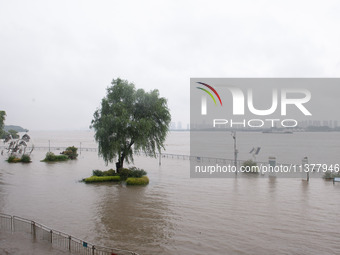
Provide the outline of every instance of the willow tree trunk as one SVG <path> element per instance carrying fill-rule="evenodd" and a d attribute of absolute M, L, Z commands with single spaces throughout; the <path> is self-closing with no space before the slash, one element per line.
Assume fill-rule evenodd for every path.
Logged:
<path fill-rule="evenodd" d="M 119 158 L 117 163 L 116 161 L 116 172 L 119 173 L 120 173 L 120 171 L 123 167 L 125 157 L 124 152 Z"/>

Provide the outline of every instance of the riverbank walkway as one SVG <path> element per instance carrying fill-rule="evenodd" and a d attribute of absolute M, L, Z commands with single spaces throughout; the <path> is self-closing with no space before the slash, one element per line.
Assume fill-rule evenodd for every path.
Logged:
<path fill-rule="evenodd" d="M 55 255 L 72 254 L 67 251 L 54 247 L 52 247 L 49 243 L 39 242 L 32 240 L 32 238 L 23 233 L 13 233 L 1 230 L 0 231 L 0 254 L 3 255 Z"/>
<path fill-rule="evenodd" d="M 0 254 L 10 255 L 31 254 L 33 255 L 48 254 L 73 254 L 96 255 L 139 255 L 136 253 L 131 251 L 108 247 L 98 246 L 64 233 L 47 227 L 39 223 L 19 217 L 0 213 Z"/>

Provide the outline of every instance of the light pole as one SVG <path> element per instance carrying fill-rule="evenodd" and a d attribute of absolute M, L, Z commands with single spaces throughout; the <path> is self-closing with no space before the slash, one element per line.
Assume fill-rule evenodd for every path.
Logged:
<path fill-rule="evenodd" d="M 234 167 L 235 165 L 236 169 L 237 170 L 237 155 L 238 153 L 236 145 L 237 140 L 236 139 L 236 131 L 232 131 L 232 134 L 231 134 L 234 140 Z M 237 175 L 237 171 L 236 172 Z"/>
<path fill-rule="evenodd" d="M 309 182 L 310 176 L 308 175 L 310 175 L 309 171 L 309 167 L 308 170 L 306 165 L 308 164 L 308 158 L 307 156 L 303 158 L 302 161 L 302 166 L 305 172 L 306 172 L 307 169 L 307 182 Z"/>

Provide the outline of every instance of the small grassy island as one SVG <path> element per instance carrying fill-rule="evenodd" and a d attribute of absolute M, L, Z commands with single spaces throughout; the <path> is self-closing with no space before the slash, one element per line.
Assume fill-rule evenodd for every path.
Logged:
<path fill-rule="evenodd" d="M 66 150 L 62 152 L 61 151 L 61 155 L 56 155 L 52 152 L 47 152 L 45 157 L 46 158 L 41 161 L 43 162 L 54 162 L 72 160 L 77 159 L 78 154 L 77 153 L 78 148 L 72 146 L 67 148 L 66 149 Z"/>
<path fill-rule="evenodd" d="M 127 186 L 128 185 L 146 185 L 150 182 L 149 181 L 148 177 L 146 176 L 147 172 L 142 169 L 139 169 L 135 167 L 128 168 L 130 169 L 124 168 L 121 169 L 117 172 L 112 169 L 105 171 L 97 170 L 93 170 L 93 172 L 92 176 L 84 179 L 82 181 L 86 183 L 110 182 L 115 182 L 120 183 L 125 182 Z"/>
<path fill-rule="evenodd" d="M 30 163 L 32 162 L 30 156 L 26 154 L 23 154 L 20 158 L 16 158 L 18 157 L 12 155 L 8 157 L 7 162 L 10 163 Z"/>

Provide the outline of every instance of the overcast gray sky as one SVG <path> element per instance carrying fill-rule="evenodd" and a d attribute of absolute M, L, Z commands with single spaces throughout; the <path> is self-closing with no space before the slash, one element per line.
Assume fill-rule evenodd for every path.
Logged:
<path fill-rule="evenodd" d="M 0 0 L 0 109 L 7 112 L 6 124 L 20 125 L 31 130 L 76 129 L 86 129 L 90 124 L 93 113 L 100 104 L 112 79 L 118 77 L 134 82 L 137 88 L 148 90 L 158 88 L 162 97 L 167 97 L 173 121 L 181 121 L 184 128 L 189 121 L 189 95 L 190 77 L 340 77 L 340 35 L 339 31 L 340 19 L 340 1 L 334 1 L 200 1 L 45 1 L 10 1 Z"/>

